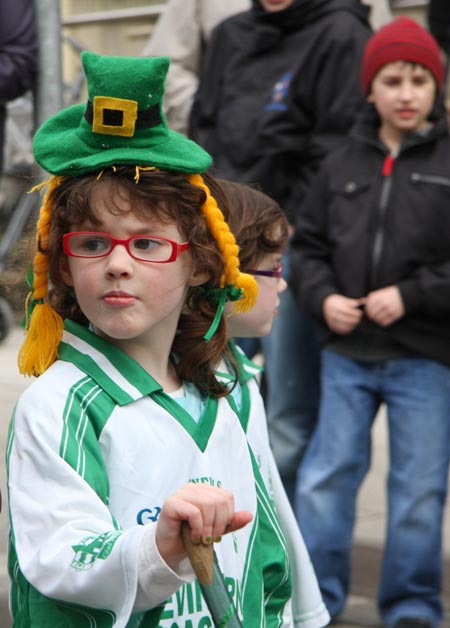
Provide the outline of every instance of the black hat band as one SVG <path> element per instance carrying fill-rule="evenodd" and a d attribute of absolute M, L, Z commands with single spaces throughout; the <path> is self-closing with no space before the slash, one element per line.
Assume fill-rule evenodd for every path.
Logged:
<path fill-rule="evenodd" d="M 86 107 L 85 118 L 92 127 L 92 132 L 103 134 L 133 137 L 135 130 L 151 128 L 160 125 L 162 122 L 159 105 L 154 105 L 146 109 L 139 110 L 137 101 L 118 98 L 102 97 L 94 97 L 94 103 L 89 100 Z"/>

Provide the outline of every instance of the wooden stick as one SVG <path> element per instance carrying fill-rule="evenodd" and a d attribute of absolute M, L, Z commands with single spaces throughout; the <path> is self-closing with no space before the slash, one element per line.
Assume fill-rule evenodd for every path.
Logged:
<path fill-rule="evenodd" d="M 208 607 L 215 626 L 222 628 L 243 628 L 241 621 L 228 589 L 223 575 L 219 567 L 213 548 L 213 544 L 193 543 L 191 537 L 191 531 L 187 522 L 184 522 L 181 529 L 183 541 L 201 589 L 203 597 Z"/>
<path fill-rule="evenodd" d="M 191 531 L 187 522 L 183 522 L 181 530 L 182 536 L 185 547 L 195 573 L 198 580 L 201 585 L 212 585 L 214 575 L 213 572 L 214 565 L 213 552 L 213 544 L 211 543 L 206 545 L 200 542 L 199 544 L 194 544 L 191 537 Z"/>

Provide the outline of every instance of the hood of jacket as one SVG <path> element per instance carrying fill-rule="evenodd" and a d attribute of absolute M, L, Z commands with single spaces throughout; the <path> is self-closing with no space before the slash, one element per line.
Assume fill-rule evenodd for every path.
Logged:
<path fill-rule="evenodd" d="M 290 31 L 299 29 L 307 26 L 316 20 L 334 12 L 343 10 L 352 13 L 367 24 L 370 10 L 368 6 L 364 5 L 358 0 L 296 0 L 285 10 L 272 12 L 266 11 L 262 6 L 258 0 L 253 0 L 251 9 L 258 25 L 265 25 L 270 26 L 281 31 Z"/>
<path fill-rule="evenodd" d="M 284 35 L 307 28 L 316 21 L 338 11 L 344 11 L 352 13 L 360 20 L 369 27 L 368 17 L 370 10 L 368 6 L 364 5 L 358 0 L 294 0 L 293 4 L 284 10 L 272 12 L 266 11 L 258 0 L 252 0 L 252 5 L 250 12 L 253 18 L 253 48 L 258 52 L 268 49 L 275 45 Z"/>

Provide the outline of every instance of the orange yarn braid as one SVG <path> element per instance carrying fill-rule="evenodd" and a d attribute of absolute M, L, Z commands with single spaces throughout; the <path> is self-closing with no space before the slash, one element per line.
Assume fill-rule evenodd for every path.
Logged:
<path fill-rule="evenodd" d="M 47 185 L 47 191 L 44 197 L 37 226 L 36 243 L 37 248 L 33 265 L 33 284 L 32 291 L 27 297 L 26 330 L 26 336 L 18 355 L 19 370 L 22 374 L 37 376 L 41 374 L 56 360 L 58 348 L 62 337 L 63 327 L 63 320 L 45 300 L 48 293 L 48 257 L 45 251 L 47 247 L 51 221 L 51 207 L 50 198 L 52 193 L 60 184 L 65 177 L 53 176 L 50 180 L 35 187 L 32 191 Z M 28 304 L 31 304 L 31 312 L 28 316 Z"/>
<path fill-rule="evenodd" d="M 214 198 L 211 194 L 201 175 L 198 174 L 188 175 L 188 180 L 193 184 L 203 189 L 207 196 L 206 200 L 201 209 L 205 216 L 208 227 L 215 239 L 221 252 L 225 267 L 221 281 L 222 287 L 228 286 L 233 286 L 243 291 L 243 297 L 233 303 L 234 309 L 238 312 L 245 312 L 252 308 L 255 304 L 258 292 L 258 285 L 254 277 L 239 270 L 239 248 L 233 235 L 223 215 Z"/>

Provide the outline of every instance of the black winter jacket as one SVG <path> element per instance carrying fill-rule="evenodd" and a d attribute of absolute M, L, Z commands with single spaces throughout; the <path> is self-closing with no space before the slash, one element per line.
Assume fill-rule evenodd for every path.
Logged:
<path fill-rule="evenodd" d="M 33 88 L 38 70 L 38 49 L 33 0 L 3 0 L 0 4 L 0 173 L 2 162 L 2 156 L 4 141 L 4 126 L 6 115 L 6 108 L 5 103 L 22 95 L 27 91 Z"/>
<path fill-rule="evenodd" d="M 354 355 L 354 347 L 366 348 L 368 358 L 377 354 L 377 343 L 450 364 L 450 140 L 444 116 L 428 133 L 412 135 L 404 141 L 394 162 L 388 155 L 388 150 L 377 138 L 377 125 L 362 122 L 356 126 L 347 143 L 326 159 L 297 220 L 293 241 L 291 285 L 301 304 L 322 323 L 324 344 L 338 343 L 342 352 Z M 353 298 L 363 297 L 370 291 L 395 284 L 399 288 L 406 311 L 405 316 L 385 329 L 364 319 L 349 336 L 337 336 L 325 325 L 322 314 L 322 303 L 329 294 L 336 293 Z"/>
<path fill-rule="evenodd" d="M 225 178 L 259 184 L 263 190 L 277 200 L 293 222 L 296 211 L 322 158 L 342 141 L 362 103 L 362 93 L 358 68 L 364 46 L 371 33 L 367 20 L 368 10 L 359 0 L 295 0 L 292 6 L 283 11 L 268 14 L 256 2 L 252 9 L 225 20 L 213 31 L 206 54 L 205 65 L 193 106 L 191 118 L 191 136 L 213 156 L 217 172 Z"/>

